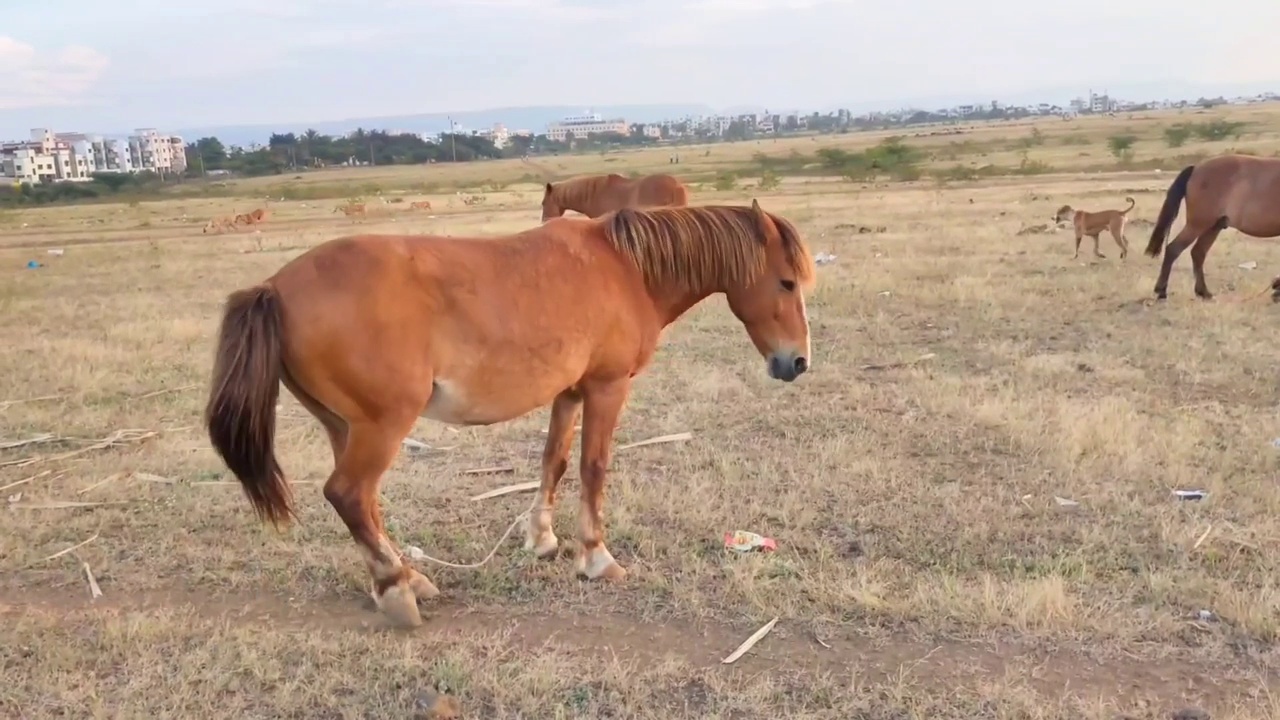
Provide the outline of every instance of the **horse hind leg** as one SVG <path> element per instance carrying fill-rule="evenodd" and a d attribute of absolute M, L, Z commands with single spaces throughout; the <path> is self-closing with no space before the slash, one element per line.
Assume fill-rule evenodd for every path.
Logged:
<path fill-rule="evenodd" d="M 1159 275 L 1153 290 L 1158 300 L 1163 300 L 1167 298 L 1167 287 L 1173 264 L 1183 252 L 1212 227 L 1202 224 L 1193 224 L 1188 222 L 1176 236 L 1167 244 Z"/>
<path fill-rule="evenodd" d="M 402 562 L 399 551 L 386 535 L 381 522 L 381 512 L 377 498 L 378 487 L 382 476 L 390 466 L 399 450 L 400 442 L 412 426 L 415 418 L 410 417 L 393 423 L 364 421 L 349 425 L 344 448 L 334 470 L 324 488 L 324 495 L 345 523 L 365 558 L 372 580 L 372 594 L 378 608 L 397 624 L 403 626 L 416 626 L 422 622 L 417 605 L 415 584 L 425 590 L 412 569 Z"/>
<path fill-rule="evenodd" d="M 1209 251 L 1225 226 L 1225 218 L 1199 238 L 1191 249 L 1191 256 L 1195 281 L 1195 294 L 1202 299 L 1208 300 L 1213 298 L 1213 294 L 1208 290 L 1205 278 L 1204 269 L 1205 260 Z"/>
<path fill-rule="evenodd" d="M 568 390 L 557 396 L 553 403 L 547 438 L 542 457 L 541 485 L 529 511 L 525 549 L 531 550 L 540 558 L 552 558 L 558 553 L 559 541 L 552 528 L 552 522 L 557 486 L 567 469 L 574 436 L 574 426 L 582 406 L 582 396 L 573 390 Z"/>
<path fill-rule="evenodd" d="M 1100 232 L 1092 235 L 1091 237 L 1093 244 L 1093 251 L 1095 256 L 1099 258 L 1105 259 L 1106 256 L 1100 252 Z"/>

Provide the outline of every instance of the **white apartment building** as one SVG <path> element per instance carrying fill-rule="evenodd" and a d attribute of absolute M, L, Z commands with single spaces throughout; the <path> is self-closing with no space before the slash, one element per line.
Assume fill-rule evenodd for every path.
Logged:
<path fill-rule="evenodd" d="M 73 181 L 89 181 L 95 173 L 106 172 L 132 173 L 144 170 L 166 173 L 180 173 L 186 170 L 185 144 L 180 136 L 160 135 L 153 130 L 150 135 L 135 136 L 128 141 L 104 138 L 99 135 L 80 133 L 56 133 L 46 128 L 32 129 L 28 140 L 0 144 L 0 176 L 6 180 L 31 183 Z"/>
<path fill-rule="evenodd" d="M 629 135 L 629 127 L 624 119 L 605 119 L 599 114 L 592 113 L 578 116 L 567 117 L 560 121 L 548 125 L 547 135 L 549 139 L 558 142 L 564 142 L 570 133 L 575 138 L 585 138 L 591 134 L 615 133 L 623 135 Z"/>
<path fill-rule="evenodd" d="M 500 149 L 508 144 L 512 133 L 501 123 L 497 123 L 487 130 L 476 131 L 476 136 L 490 140 L 496 148 Z"/>
<path fill-rule="evenodd" d="M 129 155 L 134 166 L 143 170 L 148 170 L 162 174 L 179 174 L 185 172 L 187 167 L 184 140 L 178 136 L 163 135 L 153 128 L 141 128 L 128 138 Z"/>

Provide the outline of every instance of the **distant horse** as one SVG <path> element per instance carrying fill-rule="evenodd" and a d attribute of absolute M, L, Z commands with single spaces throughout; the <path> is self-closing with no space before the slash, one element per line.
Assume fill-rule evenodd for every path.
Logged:
<path fill-rule="evenodd" d="M 410 204 L 410 209 L 413 210 L 423 209 L 428 211 L 432 210 L 432 205 L 430 201 L 423 200 L 421 201 L 415 201 Z"/>
<path fill-rule="evenodd" d="M 365 203 L 348 203 L 341 205 L 335 206 L 332 213 L 342 212 L 349 217 L 353 215 L 366 215 L 366 207 Z"/>
<path fill-rule="evenodd" d="M 1165 299 L 1172 266 L 1181 253 L 1190 246 L 1195 282 L 1195 294 L 1202 299 L 1213 298 L 1205 283 L 1204 264 L 1207 255 L 1221 231 L 1229 227 L 1256 238 L 1280 237 L 1280 159 L 1227 154 L 1185 167 L 1175 178 L 1168 190 L 1145 253 L 1153 258 L 1159 253 L 1178 214 L 1182 200 L 1186 199 L 1187 213 L 1185 225 L 1167 246 L 1154 291 L 1158 299 Z"/>
<path fill-rule="evenodd" d="M 688 190 L 678 179 L 668 174 L 654 174 L 632 179 L 616 174 L 588 176 L 546 184 L 542 204 L 542 220 L 560 217 L 568 210 L 573 210 L 592 218 L 600 217 L 609 212 L 625 208 L 679 207 L 688 206 Z"/>
<path fill-rule="evenodd" d="M 212 445 L 238 479 L 259 517 L 279 527 L 292 517 L 291 492 L 274 454 L 275 411 L 281 382 L 326 429 L 336 464 L 323 493 L 346 524 L 368 563 L 376 605 L 399 625 L 417 625 L 421 620 L 415 600 L 439 595 L 434 583 L 406 562 L 385 533 L 377 497 L 380 481 L 419 416 L 455 425 L 487 425 L 509 421 L 551 403 L 552 412 L 541 464 L 541 488 L 530 509 L 525 546 L 541 558 L 555 556 L 559 543 L 551 524 L 556 487 L 567 468 L 578 414 L 582 411 L 581 494 L 576 572 L 589 578 L 621 579 L 626 575 L 604 544 L 603 494 L 614 432 L 634 377 L 649 365 L 663 329 L 707 296 L 721 292 L 765 361 L 769 377 L 790 382 L 809 368 L 810 340 L 803 291 L 815 282 L 814 260 L 793 224 L 753 205 L 618 211 L 598 219 L 560 218 L 514 235 L 486 238 L 377 235 L 349 236 L 324 243 L 295 258 L 262 283 L 230 294 L 222 318 L 205 420 Z"/>

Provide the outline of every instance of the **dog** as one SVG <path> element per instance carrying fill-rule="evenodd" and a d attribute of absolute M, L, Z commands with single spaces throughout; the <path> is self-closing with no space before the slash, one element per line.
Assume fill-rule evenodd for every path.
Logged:
<path fill-rule="evenodd" d="M 1068 220 L 1072 222 L 1075 234 L 1075 252 L 1073 259 L 1078 258 L 1081 241 L 1087 235 L 1093 239 L 1095 257 L 1105 258 L 1099 247 L 1099 237 L 1102 231 L 1108 230 L 1120 249 L 1120 259 L 1125 259 L 1128 252 L 1128 244 L 1124 232 L 1128 220 L 1127 214 L 1137 205 L 1132 197 L 1126 197 L 1129 206 L 1123 210 L 1106 210 L 1095 212 L 1075 210 L 1069 205 L 1064 205 L 1058 210 L 1053 219 L 1055 223 L 1061 223 Z"/>

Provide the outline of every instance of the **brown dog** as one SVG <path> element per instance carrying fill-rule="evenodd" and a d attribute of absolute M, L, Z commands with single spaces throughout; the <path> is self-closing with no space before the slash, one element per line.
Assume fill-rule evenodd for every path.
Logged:
<path fill-rule="evenodd" d="M 1069 205 L 1062 206 L 1053 217 L 1056 224 L 1071 219 L 1075 233 L 1075 252 L 1073 259 L 1078 257 L 1081 240 L 1087 235 L 1093 239 L 1095 257 L 1105 258 L 1099 247 L 1099 236 L 1103 230 L 1108 230 L 1120 248 L 1120 259 L 1127 257 L 1128 246 L 1124 233 L 1127 222 L 1127 213 L 1134 208 L 1136 203 L 1132 197 L 1126 197 L 1129 206 L 1123 210 L 1107 210 L 1096 212 L 1089 212 L 1081 210 L 1075 210 Z"/>

